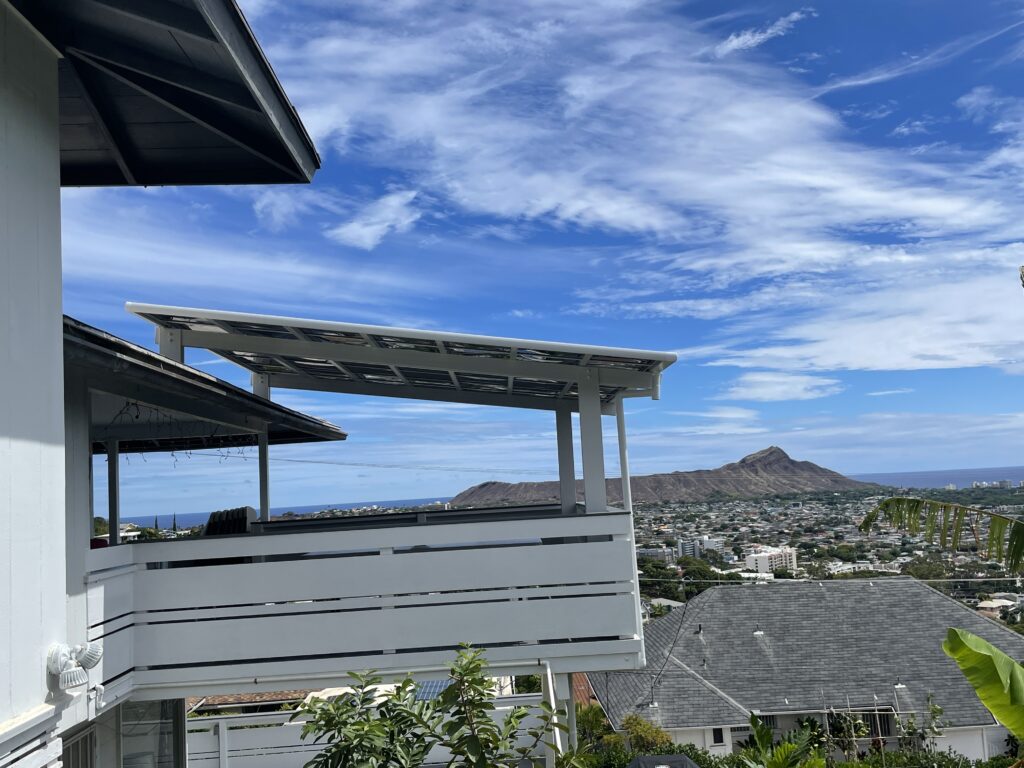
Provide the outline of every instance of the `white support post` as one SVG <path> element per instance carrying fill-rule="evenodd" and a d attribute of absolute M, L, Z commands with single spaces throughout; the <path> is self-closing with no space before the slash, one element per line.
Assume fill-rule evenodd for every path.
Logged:
<path fill-rule="evenodd" d="M 228 749 L 228 737 L 229 731 L 228 724 L 225 720 L 221 720 L 217 725 L 218 749 L 218 768 L 229 768 Z"/>
<path fill-rule="evenodd" d="M 556 409 L 556 423 L 557 447 L 561 508 L 563 514 L 571 514 L 575 512 L 576 502 L 576 489 L 572 419 L 572 411 L 568 403 L 560 403 Z"/>
<path fill-rule="evenodd" d="M 253 394 L 264 399 L 270 399 L 270 390 L 269 377 L 265 374 L 261 374 L 251 373 L 251 385 Z"/>
<path fill-rule="evenodd" d="M 157 341 L 159 354 L 176 362 L 184 363 L 184 350 L 182 334 L 180 330 L 161 327 L 157 327 Z"/>
<path fill-rule="evenodd" d="M 585 508 L 587 513 L 605 512 L 607 508 L 607 495 L 605 479 L 602 424 L 602 409 L 598 376 L 596 371 L 588 370 L 585 377 L 579 384 L 579 407 L 580 435 L 583 464 Z"/>
<path fill-rule="evenodd" d="M 269 440 L 266 428 L 258 434 L 259 495 L 259 516 L 261 522 L 268 522 L 270 517 L 269 474 Z"/>
<path fill-rule="evenodd" d="M 568 692 L 567 703 L 567 712 L 568 742 L 570 749 L 576 749 L 578 745 L 576 706 L 574 698 L 574 674 L 570 672 L 566 675 Z"/>
<path fill-rule="evenodd" d="M 107 456 L 108 508 L 108 525 L 109 545 L 114 546 L 120 544 L 120 536 L 119 463 L 119 440 L 108 440 L 105 445 Z"/>
<path fill-rule="evenodd" d="M 628 512 L 632 512 L 633 508 L 631 492 L 631 481 L 629 469 L 627 439 L 624 410 L 624 401 L 621 397 L 616 400 L 615 408 L 617 427 L 617 432 L 623 509 Z"/>

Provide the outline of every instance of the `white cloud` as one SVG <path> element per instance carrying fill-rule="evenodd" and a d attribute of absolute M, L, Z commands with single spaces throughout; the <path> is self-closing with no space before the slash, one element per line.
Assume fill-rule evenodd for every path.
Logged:
<path fill-rule="evenodd" d="M 704 411 L 674 411 L 669 413 L 675 415 L 692 416 L 709 419 L 734 420 L 754 420 L 758 418 L 759 412 L 753 409 L 739 407 L 725 406 L 719 406 L 710 408 Z"/>
<path fill-rule="evenodd" d="M 818 92 L 818 96 L 840 89 L 865 86 L 883 82 L 936 67 L 946 63 L 985 43 L 997 38 L 1022 25 L 1024 21 L 1017 21 L 992 32 L 966 35 L 951 41 L 921 55 L 907 56 L 902 60 L 881 65 L 855 75 L 835 78 L 827 83 Z"/>
<path fill-rule="evenodd" d="M 866 393 L 867 396 L 876 397 L 889 396 L 913 393 L 915 390 L 911 388 L 899 388 L 895 389 L 873 391 Z"/>
<path fill-rule="evenodd" d="M 415 209 L 412 204 L 418 194 L 416 190 L 401 190 L 392 192 L 367 205 L 351 219 L 345 223 L 326 230 L 326 236 L 339 243 L 366 250 L 373 250 L 388 234 L 407 232 L 422 217 L 421 212 Z"/>
<path fill-rule="evenodd" d="M 728 389 L 720 395 L 717 399 L 764 401 L 807 400 L 830 396 L 841 392 L 844 388 L 840 381 L 829 378 L 770 371 L 744 373 L 734 380 Z"/>
<path fill-rule="evenodd" d="M 714 52 L 716 57 L 721 58 L 735 52 L 748 50 L 759 46 L 772 39 L 787 34 L 797 22 L 816 14 L 813 9 L 808 8 L 792 12 L 761 29 L 747 29 L 740 32 L 731 34 L 726 40 L 716 46 Z"/>

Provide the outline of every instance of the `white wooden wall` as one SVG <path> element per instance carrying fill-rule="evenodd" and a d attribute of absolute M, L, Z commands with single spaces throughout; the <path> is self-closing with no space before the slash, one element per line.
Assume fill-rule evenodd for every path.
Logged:
<path fill-rule="evenodd" d="M 104 683 L 130 678 L 135 698 L 167 698 L 228 692 L 319 687 L 338 682 L 349 671 L 369 669 L 398 672 L 445 665 L 460 642 L 488 648 L 491 663 L 536 668 L 537 659 L 550 659 L 556 672 L 638 668 L 642 646 L 636 618 L 630 515 L 620 513 L 360 530 L 231 537 L 134 544 L 89 552 L 89 638 L 103 641 L 106 653 L 97 674 Z M 252 562 L 217 564 L 216 558 L 251 558 Z M 578 541 L 582 536 L 607 538 L 602 541 Z M 541 539 L 567 539 L 564 543 L 541 543 Z"/>
<path fill-rule="evenodd" d="M 49 643 L 65 639 L 63 356 L 62 344 L 57 56 L 6 3 L 0 0 L 0 755 L 13 732 L 26 727 L 11 720 L 43 711 L 47 688 L 44 658 Z"/>

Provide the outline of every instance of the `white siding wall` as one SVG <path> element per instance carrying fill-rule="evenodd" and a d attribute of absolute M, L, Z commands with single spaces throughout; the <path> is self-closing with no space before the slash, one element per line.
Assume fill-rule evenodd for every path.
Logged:
<path fill-rule="evenodd" d="M 0 0 L 0 650 L 0 735 L 10 727 L 9 720 L 43 705 L 47 690 L 43 655 L 50 642 L 65 639 L 64 502 L 64 427 L 62 346 L 57 56 L 4 2 Z"/>
<path fill-rule="evenodd" d="M 677 744 L 691 744 L 706 750 L 715 755 L 726 755 L 733 752 L 733 737 L 728 726 L 723 726 L 722 731 L 724 743 L 715 745 L 713 737 L 713 728 L 668 729 L 673 741 Z"/>

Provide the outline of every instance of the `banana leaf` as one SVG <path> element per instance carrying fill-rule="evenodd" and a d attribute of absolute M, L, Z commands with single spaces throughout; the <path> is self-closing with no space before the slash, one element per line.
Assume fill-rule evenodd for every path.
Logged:
<path fill-rule="evenodd" d="M 1024 667 L 1013 659 L 983 639 L 962 629 L 950 628 L 943 646 L 944 652 L 954 660 L 974 689 L 980 701 L 992 714 L 994 718 L 1011 732 L 1020 742 L 1024 744 Z"/>

